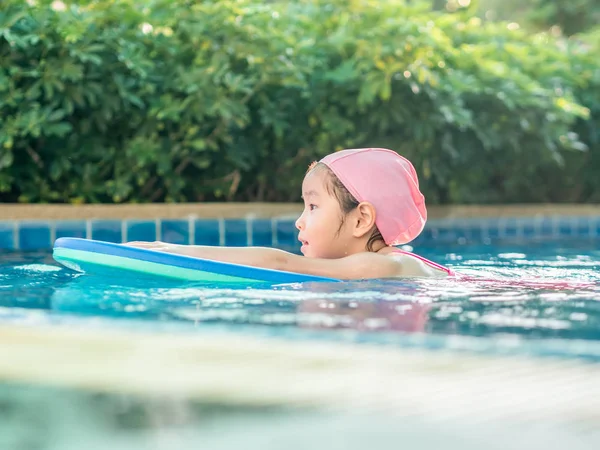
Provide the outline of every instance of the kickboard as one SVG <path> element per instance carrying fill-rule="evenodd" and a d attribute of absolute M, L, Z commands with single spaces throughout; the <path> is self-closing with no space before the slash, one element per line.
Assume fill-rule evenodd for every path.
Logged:
<path fill-rule="evenodd" d="M 131 277 L 136 274 L 145 278 L 150 277 L 157 280 L 164 279 L 221 284 L 242 284 L 265 283 L 278 284 L 312 282 L 335 282 L 340 280 L 296 273 L 221 262 L 112 243 L 78 238 L 59 238 L 55 242 L 53 250 L 53 258 L 62 265 L 76 271 L 96 275 L 112 277 Z"/>

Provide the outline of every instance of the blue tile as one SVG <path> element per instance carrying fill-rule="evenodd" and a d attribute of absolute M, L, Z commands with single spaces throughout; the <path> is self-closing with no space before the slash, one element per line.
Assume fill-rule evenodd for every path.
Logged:
<path fill-rule="evenodd" d="M 21 222 L 19 228 L 19 248 L 22 250 L 32 250 L 47 249 L 52 247 L 49 223 L 40 221 L 38 222 Z"/>
<path fill-rule="evenodd" d="M 461 226 L 454 231 L 456 231 L 457 239 L 464 239 L 468 240 L 472 239 L 473 232 L 472 228 L 468 228 Z"/>
<path fill-rule="evenodd" d="M 592 232 L 596 237 L 600 236 L 600 217 L 595 220 L 595 223 L 592 224 Z"/>
<path fill-rule="evenodd" d="M 252 242 L 253 246 L 265 246 L 269 247 L 273 245 L 273 236 L 272 219 L 256 219 L 252 221 Z"/>
<path fill-rule="evenodd" d="M 522 229 L 523 235 L 524 237 L 529 238 L 535 237 L 538 234 L 536 229 L 534 225 L 532 224 L 524 224 Z"/>
<path fill-rule="evenodd" d="M 499 224 L 491 224 L 487 230 L 487 237 L 494 239 L 496 239 L 500 237 L 500 229 L 498 225 Z"/>
<path fill-rule="evenodd" d="M 482 227 L 473 225 L 468 230 L 468 236 L 469 240 L 480 242 L 484 237 L 484 231 Z"/>
<path fill-rule="evenodd" d="M 581 237 L 587 237 L 593 235 L 592 230 L 592 217 L 574 217 L 575 225 L 575 232 L 576 236 Z"/>
<path fill-rule="evenodd" d="M 426 227 L 422 232 L 419 237 L 424 241 L 430 241 L 434 239 L 435 237 L 433 228 Z"/>
<path fill-rule="evenodd" d="M 298 240 L 298 231 L 295 225 L 295 220 L 278 220 L 276 223 L 277 243 L 279 247 L 300 247 L 300 244 Z"/>
<path fill-rule="evenodd" d="M 64 237 L 86 238 L 86 221 L 57 221 L 55 227 L 55 237 L 58 238 Z"/>
<path fill-rule="evenodd" d="M 408 244 L 414 247 L 416 247 L 425 244 L 427 241 L 426 237 L 425 239 L 422 232 L 421 234 L 411 241 Z"/>
<path fill-rule="evenodd" d="M 600 226 L 600 217 L 591 217 L 589 218 L 590 224 L 589 222 L 590 232 L 590 236 L 594 237 L 598 237 L 598 229 Z"/>
<path fill-rule="evenodd" d="M 568 218 L 560 218 L 558 224 L 558 232 L 559 236 L 571 236 L 574 234 L 573 231 L 572 221 Z"/>
<path fill-rule="evenodd" d="M 101 241 L 117 243 L 121 243 L 123 238 L 122 233 L 122 220 L 93 220 L 91 224 L 92 232 L 92 239 Z"/>
<path fill-rule="evenodd" d="M 499 231 L 498 220 L 492 220 L 488 218 L 480 218 L 475 221 L 477 225 L 481 230 L 481 235 L 487 239 L 491 234 L 499 235 Z"/>
<path fill-rule="evenodd" d="M 244 219 L 227 219 L 225 222 L 225 246 L 248 246 L 247 229 L 247 221 Z"/>
<path fill-rule="evenodd" d="M 502 221 L 504 222 L 499 224 L 500 233 L 501 237 L 517 237 L 519 234 L 519 224 L 515 218 L 507 218 Z"/>
<path fill-rule="evenodd" d="M 176 244 L 186 245 L 190 243 L 189 240 L 189 220 L 163 220 L 161 223 L 161 241 Z"/>
<path fill-rule="evenodd" d="M 14 234 L 14 222 L 0 222 L 0 249 L 15 249 Z"/>
<path fill-rule="evenodd" d="M 518 225 L 521 237 L 530 238 L 536 237 L 539 233 L 538 231 L 540 222 L 539 219 L 529 218 L 522 218 L 518 220 Z"/>
<path fill-rule="evenodd" d="M 437 228 L 437 233 L 436 240 L 444 242 L 453 242 L 457 241 L 459 236 L 455 230 L 448 228 L 439 228 L 438 230 Z"/>
<path fill-rule="evenodd" d="M 140 220 L 131 220 L 133 221 L 128 221 L 126 225 L 127 229 L 127 241 L 147 241 L 151 242 L 157 240 L 156 225 L 156 221 L 146 220 L 148 221 Z"/>
<path fill-rule="evenodd" d="M 195 245 L 209 245 L 216 246 L 220 245 L 219 222 L 218 220 L 210 219 L 196 219 L 194 225 Z"/>

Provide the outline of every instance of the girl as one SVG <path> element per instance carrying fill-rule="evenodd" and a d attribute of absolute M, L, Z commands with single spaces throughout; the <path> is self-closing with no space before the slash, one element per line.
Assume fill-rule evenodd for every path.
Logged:
<path fill-rule="evenodd" d="M 345 150 L 331 154 L 310 166 L 302 184 L 303 212 L 296 222 L 304 257 L 273 248 L 253 247 L 219 247 L 169 244 L 160 242 L 131 242 L 126 245 L 225 262 L 340 279 L 356 279 L 402 277 L 432 277 L 453 275 L 449 269 L 392 246 L 411 242 L 423 229 L 427 216 L 424 198 L 419 189 L 418 179 L 413 165 L 394 151 L 376 148 Z"/>

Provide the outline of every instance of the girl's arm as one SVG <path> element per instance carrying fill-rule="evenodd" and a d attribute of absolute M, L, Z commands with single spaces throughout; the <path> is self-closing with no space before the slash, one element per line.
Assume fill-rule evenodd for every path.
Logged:
<path fill-rule="evenodd" d="M 184 245 L 171 244 L 160 242 L 131 242 L 124 244 L 131 246 L 217 261 L 312 275 L 346 280 L 355 279 L 380 278 L 398 277 L 402 276 L 402 264 L 392 258 L 374 253 L 360 253 L 337 259 L 310 258 L 294 254 L 278 249 L 262 247 L 227 247 Z"/>

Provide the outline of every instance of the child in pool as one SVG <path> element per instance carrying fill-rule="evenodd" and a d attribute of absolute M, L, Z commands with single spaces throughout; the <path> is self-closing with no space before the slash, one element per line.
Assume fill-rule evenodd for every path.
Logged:
<path fill-rule="evenodd" d="M 127 245 L 219 261 L 340 279 L 357 279 L 403 277 L 426 277 L 447 276 L 452 274 L 449 269 L 392 246 L 411 242 L 423 229 L 427 216 L 425 204 L 414 167 L 409 161 L 391 150 L 376 148 L 345 150 L 331 154 L 310 166 L 302 185 L 302 197 L 305 205 L 303 213 L 296 221 L 303 256 L 272 248 L 256 247 L 221 247 L 171 244 L 160 242 L 131 242 Z"/>

